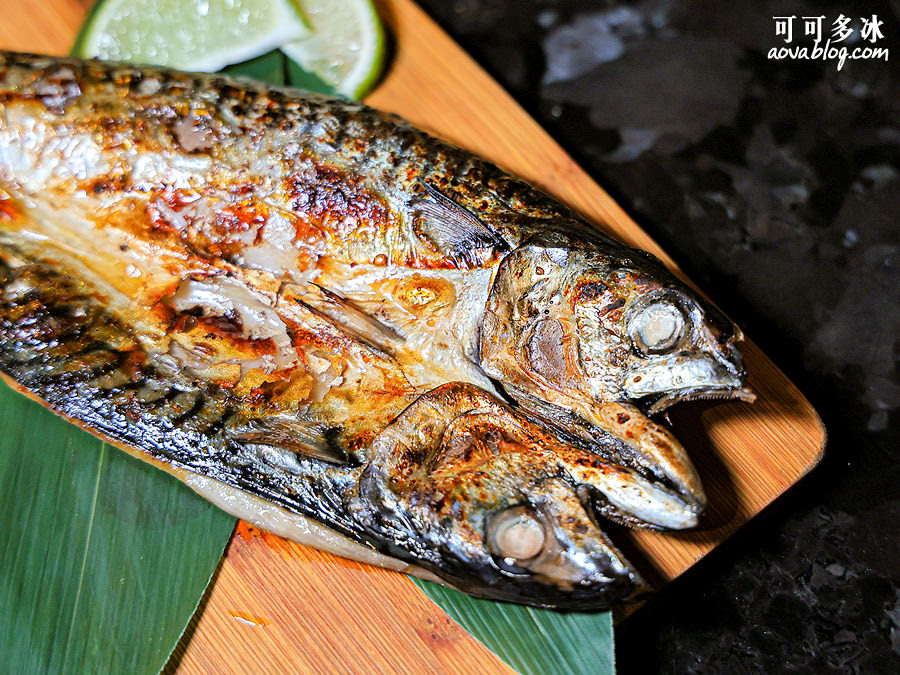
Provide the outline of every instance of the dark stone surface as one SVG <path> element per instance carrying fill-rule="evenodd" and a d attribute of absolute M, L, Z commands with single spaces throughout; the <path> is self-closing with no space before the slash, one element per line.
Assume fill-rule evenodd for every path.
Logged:
<path fill-rule="evenodd" d="M 636 3 L 560 0 L 420 0 L 425 9 L 519 100 L 763 348 L 808 396 L 823 417 L 830 436 L 824 464 L 747 527 L 619 627 L 617 655 L 621 672 L 721 672 L 900 673 L 900 371 L 900 2 L 840 2 L 660 0 Z M 834 63 L 767 59 L 768 50 L 784 43 L 775 34 L 773 16 L 825 15 L 825 37 L 840 14 L 852 17 L 859 47 L 859 17 L 878 15 L 884 37 L 876 45 L 890 48 L 889 61 L 849 60 L 839 72 Z M 798 18 L 794 41 L 804 43 Z"/>

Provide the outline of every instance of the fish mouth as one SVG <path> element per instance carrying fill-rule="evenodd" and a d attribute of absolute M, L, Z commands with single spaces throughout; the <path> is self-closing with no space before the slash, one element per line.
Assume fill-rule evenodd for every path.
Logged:
<path fill-rule="evenodd" d="M 610 489 L 610 485 L 601 486 L 586 484 L 580 490 L 583 507 L 597 527 L 602 529 L 602 521 L 610 521 L 632 528 L 663 530 L 683 530 L 696 527 L 699 523 L 706 504 L 697 501 L 694 496 L 681 490 L 673 481 L 665 481 L 634 471 L 618 489 Z"/>
<path fill-rule="evenodd" d="M 681 445 L 668 429 L 652 421 L 635 403 L 602 405 L 577 411 L 553 405 L 517 391 L 517 400 L 527 413 L 528 418 L 542 426 L 562 442 L 584 450 L 616 466 L 606 473 L 604 482 L 609 489 L 592 491 L 591 508 L 585 507 L 588 512 L 630 527 L 658 529 L 684 529 L 696 525 L 706 505 L 706 498 L 698 475 Z M 639 493 L 651 499 L 643 505 L 662 506 L 660 513 L 651 514 L 629 497 Z"/>
<path fill-rule="evenodd" d="M 656 395 L 648 395 L 638 400 L 640 405 L 648 415 L 655 415 L 678 403 L 691 401 L 706 400 L 738 400 L 750 403 L 754 402 L 757 397 L 755 393 L 750 387 L 744 386 L 737 388 L 725 385 L 720 387 L 709 386 L 705 387 L 690 387 L 666 392 Z"/>
<path fill-rule="evenodd" d="M 623 386 L 626 394 L 631 400 L 639 402 L 648 414 L 656 414 L 679 402 L 699 400 L 738 400 L 753 402 L 756 397 L 753 391 L 745 385 L 746 375 L 739 352 L 729 344 L 730 349 L 727 354 L 676 355 L 656 360 L 644 366 L 632 370 L 624 379 Z"/>

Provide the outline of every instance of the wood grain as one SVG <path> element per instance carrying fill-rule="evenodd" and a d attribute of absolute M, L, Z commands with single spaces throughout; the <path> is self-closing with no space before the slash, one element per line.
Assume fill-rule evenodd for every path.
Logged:
<path fill-rule="evenodd" d="M 216 579 L 167 670 L 189 673 L 313 672 L 508 673 L 512 671 L 452 621 L 404 576 L 351 562 L 288 542 L 241 524 L 217 572 Z M 680 274 L 673 262 L 602 189 L 598 187 L 520 107 L 410 0 L 383 0 L 379 9 L 397 39 L 390 72 L 367 102 L 405 117 L 414 123 L 490 159 L 548 191 L 621 240 L 655 253 Z M 685 533 L 616 532 L 618 539 L 637 565 L 658 587 L 684 571 L 809 471 L 820 460 L 825 436 L 820 420 L 805 398 L 751 341 L 743 348 L 751 385 L 759 395 L 756 404 L 694 404 L 675 409 L 672 423 L 697 463 L 711 504 L 701 528 Z M 6 5 L 0 31 L 0 48 L 63 55 L 70 46 L 89 0 L 22 0 Z"/>
<path fill-rule="evenodd" d="M 191 622 L 188 640 L 183 640 L 167 670 L 187 673 L 332 672 L 374 673 L 512 673 L 511 669 L 472 637 L 420 592 L 406 577 L 320 552 L 256 529 L 242 522 L 218 571 L 215 582 L 202 610 Z"/>

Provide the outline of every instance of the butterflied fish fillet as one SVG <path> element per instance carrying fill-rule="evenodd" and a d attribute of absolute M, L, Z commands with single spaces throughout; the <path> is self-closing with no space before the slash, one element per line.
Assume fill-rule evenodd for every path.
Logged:
<path fill-rule="evenodd" d="M 644 588 L 638 573 L 602 532 L 606 519 L 640 527 L 676 529 L 695 526 L 706 502 L 699 479 L 678 439 L 647 415 L 677 401 L 702 397 L 749 398 L 738 348 L 741 332 L 649 255 L 611 240 L 558 203 L 486 162 L 360 104 L 224 78 L 0 52 L 0 369 L 16 387 L 102 438 L 173 472 L 226 510 L 285 535 L 358 559 L 436 579 L 481 597 L 569 609 L 600 608 L 632 598 Z"/>

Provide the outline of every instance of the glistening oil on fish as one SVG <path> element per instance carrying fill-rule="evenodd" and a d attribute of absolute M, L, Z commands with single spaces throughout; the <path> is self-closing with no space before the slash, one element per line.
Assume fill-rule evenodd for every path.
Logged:
<path fill-rule="evenodd" d="M 127 451 L 163 466 L 226 510 L 280 534 L 364 561 L 431 578 L 477 596 L 560 609 L 599 609 L 635 598 L 646 588 L 639 574 L 603 532 L 608 521 L 658 530 L 696 526 L 706 502 L 697 473 L 672 431 L 648 416 L 679 401 L 710 397 L 753 399 L 744 381 L 736 327 L 650 256 L 614 241 L 544 194 L 472 155 L 361 104 L 220 77 L 0 52 L 0 369 L 7 381 L 56 412 Z"/>

